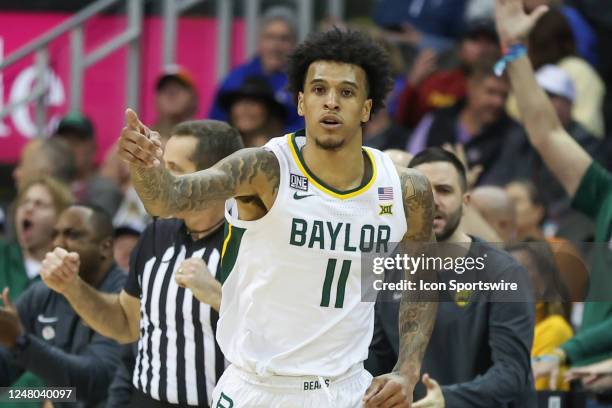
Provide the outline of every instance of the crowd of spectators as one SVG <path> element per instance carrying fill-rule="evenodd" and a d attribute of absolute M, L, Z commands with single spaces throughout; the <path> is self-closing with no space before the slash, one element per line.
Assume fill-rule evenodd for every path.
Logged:
<path fill-rule="evenodd" d="M 474 302 L 473 308 L 459 307 L 456 298 L 442 308 L 425 358 L 423 384 L 414 397 L 425 401 L 415 407 L 533 406 L 535 399 L 530 390 L 587 394 L 587 408 L 612 407 L 612 291 L 612 175 L 612 47 L 612 7 L 585 0 L 523 0 L 525 12 L 542 14 L 524 39 L 529 54 L 497 76 L 494 64 L 507 52 L 508 35 L 495 22 L 495 0 L 377 0 L 369 24 L 341 24 L 371 33 L 390 53 L 396 82 L 385 106 L 363 124 L 364 145 L 387 151 L 397 165 L 419 169 L 431 180 L 439 218 L 448 228 L 435 231 L 439 242 L 455 243 L 467 240 L 494 246 L 500 264 L 512 259 L 513 268 L 499 273 L 526 273 L 531 282 L 533 300 L 512 306 Z M 116 145 L 109 150 L 99 168 L 95 168 L 96 130 L 84 113 L 64 116 L 51 136 L 30 141 L 23 149 L 13 174 L 17 195 L 7 207 L 0 244 L 0 289 L 4 306 L 0 308 L 0 386 L 76 386 L 80 407 L 109 401 L 109 407 L 154 405 L 153 400 L 176 404 L 210 403 L 210 394 L 223 366 L 214 341 L 221 277 L 218 255 L 204 248 L 222 249 L 222 207 L 203 220 L 185 213 L 171 220 L 151 220 L 132 186 L 128 167 L 119 158 Z M 208 118 L 197 118 L 199 97 L 192 74 L 180 66 L 161 72 L 155 87 L 156 120 L 150 127 L 160 133 L 167 169 L 180 175 L 206 168 L 241 147 L 261 147 L 271 139 L 304 127 L 287 86 L 285 67 L 298 38 L 296 12 L 284 7 L 271 7 L 261 17 L 255 56 L 233 69 L 218 85 Z M 389 371 L 397 357 L 397 305 L 383 304 L 376 306 L 376 329 L 367 366 L 375 375 Z M 215 360 L 217 368 L 193 367 L 206 381 L 204 388 L 189 383 L 185 366 L 172 367 L 151 355 L 152 347 L 164 348 L 153 329 L 139 330 L 139 319 L 173 333 L 190 359 L 204 358 L 193 350 L 207 347 L 206 365 Z M 182 327 L 168 329 L 167 313 L 183 310 L 197 332 L 202 312 L 211 328 L 205 335 L 185 338 Z M 182 264 L 185 271 L 207 274 L 205 280 L 189 274 L 170 282 L 162 277 L 166 269 L 177 271 Z M 176 305 L 166 311 L 161 287 L 174 290 Z M 67 272 L 62 279 L 46 274 L 54 264 Z M 88 287 L 87 296 L 73 294 L 77 282 Z M 104 319 L 114 313 L 126 319 L 113 325 Z M 448 347 L 450 336 L 464 336 L 468 339 Z M 228 146 L 217 139 L 236 136 Z M 167 387 L 176 393 L 168 396 L 157 387 Z M 170 264 L 160 269 L 159 258 Z M 198 260 L 183 265 L 190 256 Z"/>

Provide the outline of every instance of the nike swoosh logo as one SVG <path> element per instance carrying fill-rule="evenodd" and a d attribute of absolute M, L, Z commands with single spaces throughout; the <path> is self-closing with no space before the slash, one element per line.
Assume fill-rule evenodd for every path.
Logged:
<path fill-rule="evenodd" d="M 58 318 L 56 317 L 46 317 L 41 314 L 39 314 L 37 318 L 37 320 L 41 323 L 54 323 L 58 321 Z"/>
<path fill-rule="evenodd" d="M 293 198 L 296 200 L 300 200 L 309 197 L 314 196 L 314 194 L 300 195 L 299 196 L 297 192 L 295 194 L 294 192 Z"/>

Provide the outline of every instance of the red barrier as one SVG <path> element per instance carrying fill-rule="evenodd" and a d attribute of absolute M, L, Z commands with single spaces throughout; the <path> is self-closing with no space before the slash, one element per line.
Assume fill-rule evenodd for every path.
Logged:
<path fill-rule="evenodd" d="M 123 114 L 125 107 L 125 50 L 121 49 L 87 70 L 84 79 L 82 111 L 93 119 L 97 131 L 98 153 L 96 159 L 100 160 L 107 149 L 116 139 L 123 125 Z M 204 117 L 209 109 L 217 82 L 215 73 L 216 37 L 216 19 L 183 17 L 178 22 L 178 38 L 177 61 L 191 72 L 197 85 L 200 97 L 200 117 Z M 150 17 L 145 19 L 143 26 L 141 73 L 141 93 L 139 114 L 147 124 L 154 120 L 154 84 L 161 70 L 163 23 L 159 17 Z M 68 14 L 14 13 L 1 13 L 0 18 L 0 59 L 67 18 Z M 48 128 L 52 129 L 63 114 L 68 111 L 70 57 L 69 36 L 65 34 L 50 44 L 50 64 L 53 74 L 49 96 Z M 36 137 L 35 118 L 33 105 L 18 110 L 0 122 L 0 163 L 13 163 L 17 161 L 22 147 L 29 139 Z M 27 58 L 0 73 L 0 102 L 3 106 L 28 94 L 35 84 L 35 70 L 33 58 Z M 100 16 L 89 21 L 85 26 L 86 50 L 91 50 L 108 40 L 112 34 L 122 32 L 125 26 L 125 16 Z M 231 54 L 233 66 L 243 61 L 245 52 L 243 20 L 236 20 L 233 26 L 233 43 Z"/>

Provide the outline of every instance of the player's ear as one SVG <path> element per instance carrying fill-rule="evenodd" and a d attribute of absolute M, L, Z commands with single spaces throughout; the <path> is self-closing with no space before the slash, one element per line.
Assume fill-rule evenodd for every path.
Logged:
<path fill-rule="evenodd" d="M 372 103 L 372 99 L 367 99 L 364 104 L 362 111 L 361 118 L 361 122 L 364 123 L 369 121 L 371 115 Z"/>
<path fill-rule="evenodd" d="M 304 102 L 304 95 L 302 91 L 298 92 L 298 98 L 297 109 L 298 115 L 303 117 L 304 115 L 304 110 L 303 106 Z"/>

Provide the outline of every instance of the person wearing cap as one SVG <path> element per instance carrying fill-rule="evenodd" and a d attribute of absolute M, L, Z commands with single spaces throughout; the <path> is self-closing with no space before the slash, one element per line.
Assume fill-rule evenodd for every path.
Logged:
<path fill-rule="evenodd" d="M 220 94 L 219 103 L 229 115 L 229 123 L 239 131 L 243 139 L 245 147 L 260 147 L 273 137 L 281 136 L 283 131 L 283 122 L 287 115 L 286 107 L 276 99 L 272 89 L 264 77 L 254 76 L 246 79 L 238 89 Z"/>
<path fill-rule="evenodd" d="M 199 101 L 195 82 L 192 76 L 185 68 L 177 66 L 171 66 L 158 78 L 155 89 L 156 90 L 155 99 L 157 114 L 157 118 L 152 128 L 159 132 L 164 142 L 171 136 L 172 129 L 179 123 L 189 120 L 194 119 L 198 109 L 198 105 Z"/>
<path fill-rule="evenodd" d="M 587 240 L 592 236 L 594 229 L 592 222 L 585 216 L 571 208 L 571 203 L 562 186 L 544 164 L 535 150 L 529 146 L 528 140 L 524 139 L 520 149 L 523 153 L 519 154 L 525 158 L 521 167 L 524 172 L 520 177 L 531 181 L 538 189 L 546 209 L 548 223 L 558 228 L 556 234 L 577 241 Z M 597 160 L 603 159 L 599 140 L 572 117 L 572 111 L 576 98 L 576 91 L 573 80 L 564 70 L 554 65 L 545 65 L 536 72 L 536 80 L 538 84 L 546 93 L 564 129 L 586 152 Z"/>
<path fill-rule="evenodd" d="M 576 88 L 573 80 L 564 70 L 557 66 L 553 65 L 545 65 L 536 72 L 536 79 L 541 88 L 547 93 L 561 123 L 566 130 L 589 154 L 597 156 L 597 151 L 599 143 L 595 136 L 591 133 L 582 125 L 572 118 L 572 112 L 576 99 Z"/>
<path fill-rule="evenodd" d="M 78 113 L 71 113 L 61 119 L 55 132 L 54 136 L 63 139 L 71 148 L 74 154 L 76 167 L 76 179 L 84 180 L 91 176 L 94 171 L 94 158 L 96 151 L 94 128 L 90 119 Z"/>
<path fill-rule="evenodd" d="M 458 67 L 447 70 L 437 70 L 437 55 L 431 50 L 425 49 L 418 55 L 408 76 L 406 85 L 398 97 L 398 105 L 395 115 L 395 119 L 398 124 L 412 130 L 426 114 L 433 110 L 451 106 L 464 97 L 466 93 L 466 73 L 479 61 L 496 59 L 499 54 L 499 48 L 497 36 L 493 22 L 489 20 L 474 20 L 467 24 L 461 40 L 457 48 Z"/>
<path fill-rule="evenodd" d="M 506 0 L 496 3 L 496 19 L 502 43 L 507 46 L 514 46 L 517 52 L 507 65 L 507 70 L 522 118 L 526 128 L 529 142 L 541 157 L 543 162 L 562 185 L 572 202 L 572 207 L 593 219 L 596 225 L 593 251 L 590 262 L 590 288 L 584 307 L 581 326 L 573 337 L 532 365 L 535 378 L 548 378 L 552 387 L 556 388 L 560 366 L 568 364 L 574 368 L 608 360 L 612 357 L 612 310 L 610 276 L 610 252 L 612 240 L 612 174 L 596 161 L 567 133 L 545 93 L 536 80 L 530 60 L 527 56 L 525 40 L 540 18 L 544 18 L 547 8 L 542 6 L 529 14 L 525 14 L 522 0 Z M 608 406 L 590 398 L 586 406 L 590 408 Z M 589 386 L 593 379 L 586 376 L 582 384 Z"/>
<path fill-rule="evenodd" d="M 529 58 L 536 70 L 548 64 L 553 64 L 564 70 L 573 80 L 576 92 L 572 112 L 572 117 L 597 138 L 602 139 L 605 134 L 603 107 L 606 90 L 606 85 L 597 71 L 585 60 L 578 55 L 576 40 L 572 31 L 570 24 L 560 9 L 550 8 L 538 21 L 527 40 Z M 507 110 L 512 117 L 519 118 L 516 100 L 512 94 L 508 102 Z"/>
<path fill-rule="evenodd" d="M 224 239 L 224 202 L 219 202 L 203 212 L 183 211 L 170 218 L 155 218 L 151 224 L 147 225 L 131 255 L 129 272 L 124 290 L 114 296 L 106 296 L 77 276 L 73 267 L 65 275 L 59 262 L 68 267 L 66 256 L 54 252 L 47 254 L 47 267 L 40 273 L 46 284 L 54 290 L 62 293 L 87 324 L 98 332 L 123 343 L 138 342 L 137 351 L 128 345 L 121 353 L 121 364 L 109 392 L 109 407 L 123 407 L 125 402 L 136 408 L 208 407 L 211 401 L 213 389 L 225 366 L 223 356 L 215 339 L 221 296 L 221 255 Z M 176 126 L 164 149 L 163 165 L 174 174 L 191 174 L 209 167 L 244 147 L 237 131 L 226 123 L 212 120 L 186 121 Z M 153 372 L 149 367 L 157 367 Z"/>
<path fill-rule="evenodd" d="M 213 105 L 208 118 L 225 121 L 229 121 L 228 113 L 221 104 L 219 99 L 222 94 L 235 90 L 241 86 L 247 78 L 254 76 L 263 76 L 272 88 L 277 100 L 284 105 L 288 113 L 284 123 L 284 131 L 289 132 L 304 128 L 303 119 L 299 116 L 292 96 L 286 91 L 287 77 L 285 70 L 288 56 L 295 46 L 297 39 L 297 34 L 296 30 L 297 24 L 296 18 L 292 10 L 284 7 L 272 7 L 263 14 L 261 21 L 256 55 L 245 63 L 232 70 L 222 82 L 216 93 Z"/>
<path fill-rule="evenodd" d="M 71 184 L 72 191 L 78 203 L 95 204 L 105 209 L 112 215 L 117 211 L 123 196 L 119 186 L 109 179 L 98 174 L 95 168 L 94 161 L 96 150 L 96 145 L 94 125 L 90 119 L 79 113 L 71 113 L 61 119 L 52 137 L 65 141 L 73 152 L 76 166 L 76 172 Z"/>

